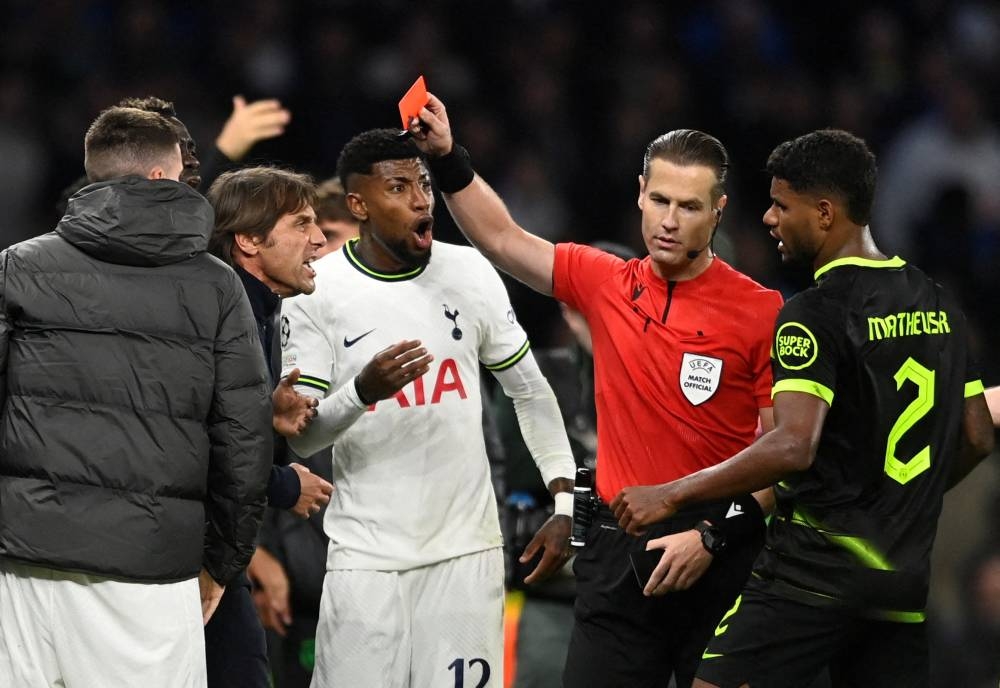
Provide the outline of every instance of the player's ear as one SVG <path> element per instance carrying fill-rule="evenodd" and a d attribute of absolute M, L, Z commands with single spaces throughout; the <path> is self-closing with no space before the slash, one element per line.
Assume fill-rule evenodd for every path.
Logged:
<path fill-rule="evenodd" d="M 641 211 L 643 205 L 643 196 L 646 184 L 646 180 L 641 173 L 638 177 L 639 191 L 638 193 L 637 204 Z"/>
<path fill-rule="evenodd" d="M 836 206 L 828 199 L 822 197 L 817 203 L 816 208 L 819 226 L 824 231 L 828 231 L 832 226 L 834 222 L 837 210 Z"/>
<path fill-rule="evenodd" d="M 357 220 L 361 222 L 367 221 L 368 217 L 368 210 L 365 202 L 361 195 L 355 192 L 350 192 L 345 197 L 348 209 Z"/>

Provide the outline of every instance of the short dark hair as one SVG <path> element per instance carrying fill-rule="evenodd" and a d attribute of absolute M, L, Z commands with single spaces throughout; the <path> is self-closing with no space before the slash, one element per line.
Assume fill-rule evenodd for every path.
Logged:
<path fill-rule="evenodd" d="M 870 221 L 877 176 L 876 158 L 863 139 L 845 131 L 834 129 L 823 129 L 787 141 L 774 148 L 767 161 L 766 170 L 770 176 L 786 181 L 793 191 L 800 193 L 837 195 L 845 205 L 849 219 L 857 225 L 867 225 Z"/>
<path fill-rule="evenodd" d="M 129 107 L 159 114 L 166 118 L 177 118 L 175 107 L 173 102 L 165 100 L 155 96 L 147 96 L 145 97 L 128 97 L 121 100 L 118 104 L 119 107 Z"/>
<path fill-rule="evenodd" d="M 165 165 L 179 142 L 177 132 L 168 120 L 161 115 L 131 107 L 112 107 L 103 111 L 90 126 L 85 137 L 85 168 L 89 181 L 96 182 L 133 174 L 145 176 L 154 166 Z"/>
<path fill-rule="evenodd" d="M 718 200 L 725 192 L 725 185 L 729 164 L 729 156 L 723 144 L 716 138 L 701 131 L 690 129 L 678 129 L 664 133 L 652 141 L 647 147 L 643 162 L 643 176 L 649 178 L 651 160 L 660 159 L 682 166 L 699 165 L 706 166 L 713 170 L 717 181 L 711 192 L 713 202 Z"/>
<path fill-rule="evenodd" d="M 314 208 L 316 212 L 318 221 L 343 222 L 357 223 L 357 219 L 353 216 L 347 205 L 345 188 L 338 178 L 330 178 L 319 184 L 317 188 L 317 198 Z"/>
<path fill-rule="evenodd" d="M 222 174 L 213 182 L 206 195 L 215 212 L 215 226 L 209 242 L 209 251 L 229 264 L 233 264 L 232 253 L 236 234 L 247 234 L 265 240 L 281 217 L 305 207 L 314 205 L 316 198 L 315 185 L 311 176 L 274 167 L 260 166 L 230 171 Z"/>
<path fill-rule="evenodd" d="M 350 191 L 351 185 L 350 176 L 356 174 L 368 175 L 372 173 L 373 164 L 389 160 L 401 160 L 415 158 L 423 160 L 425 156 L 410 138 L 401 138 L 397 129 L 384 128 L 368 130 L 352 138 L 343 148 L 337 161 L 337 175 L 346 190 Z"/>

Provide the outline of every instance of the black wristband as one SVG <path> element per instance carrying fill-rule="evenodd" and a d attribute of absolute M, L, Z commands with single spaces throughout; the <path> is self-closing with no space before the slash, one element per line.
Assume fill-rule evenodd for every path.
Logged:
<path fill-rule="evenodd" d="M 758 537 L 762 534 L 765 527 L 765 516 L 759 504 L 752 494 L 746 494 L 723 503 L 716 514 L 712 514 L 710 519 L 712 526 L 716 528 L 730 545 L 744 541 L 751 537 Z"/>
<path fill-rule="evenodd" d="M 462 190 L 472 183 L 475 174 L 473 169 L 468 151 L 458 144 L 453 143 L 452 151 L 443 156 L 428 158 L 428 164 L 431 172 L 441 192 L 451 194 Z"/>
<path fill-rule="evenodd" d="M 355 390 L 358 397 L 361 402 L 366 406 L 370 406 L 376 402 L 368 401 L 362 393 L 360 387 L 359 380 L 359 376 L 356 376 L 353 381 Z"/>

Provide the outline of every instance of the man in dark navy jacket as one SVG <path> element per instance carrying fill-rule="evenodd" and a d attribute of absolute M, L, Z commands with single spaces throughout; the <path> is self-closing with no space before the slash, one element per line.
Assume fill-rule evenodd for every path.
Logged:
<path fill-rule="evenodd" d="M 289 510 L 304 519 L 327 503 L 334 486 L 299 463 L 288 464 L 283 436 L 298 434 L 312 416 L 315 400 L 300 396 L 290 387 L 297 377 L 296 373 L 280 381 L 281 298 L 314 291 L 314 272 L 310 264 L 326 240 L 316 223 L 314 183 L 308 176 L 274 168 L 258 167 L 228 172 L 220 176 L 208 191 L 208 197 L 215 210 L 216 223 L 209 250 L 233 266 L 241 280 L 250 302 L 271 380 L 274 386 L 275 438 L 274 463 L 268 485 L 268 499 L 270 507 Z M 244 576 L 235 584 L 230 586 L 211 622 L 205 627 L 209 686 L 267 687 L 266 639 L 250 595 L 248 579 Z M 304 405 L 310 411 L 305 414 L 287 413 L 289 409 Z"/>

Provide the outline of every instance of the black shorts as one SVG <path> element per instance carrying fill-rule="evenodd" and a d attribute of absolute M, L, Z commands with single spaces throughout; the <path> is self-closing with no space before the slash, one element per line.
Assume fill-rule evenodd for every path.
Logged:
<path fill-rule="evenodd" d="M 927 644 L 925 624 L 893 622 L 863 618 L 842 607 L 810 605 L 781 593 L 781 584 L 753 576 L 731 609 L 724 615 L 706 649 L 697 673 L 698 678 L 721 688 L 734 688 L 748 684 L 753 688 L 798 688 L 809 685 L 828 664 L 832 686 L 836 688 L 860 687 L 869 688 L 924 688 L 929 685 Z"/>
<path fill-rule="evenodd" d="M 679 688 L 689 688 L 708 639 L 722 615 L 743 587 L 762 542 L 762 533 L 730 547 L 716 559 L 698 582 L 689 589 L 659 597 L 645 597 L 629 562 L 628 552 L 644 550 L 647 540 L 670 533 L 688 530 L 700 520 L 717 512 L 717 507 L 705 507 L 704 512 L 687 512 L 655 525 L 643 537 L 631 537 L 621 530 L 606 506 L 600 510 L 587 534 L 587 544 L 577 555 L 574 567 L 577 579 L 575 619 L 563 680 L 564 688 L 666 688 L 673 674 Z"/>

